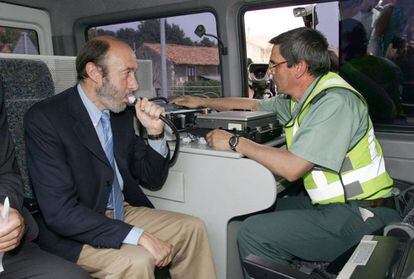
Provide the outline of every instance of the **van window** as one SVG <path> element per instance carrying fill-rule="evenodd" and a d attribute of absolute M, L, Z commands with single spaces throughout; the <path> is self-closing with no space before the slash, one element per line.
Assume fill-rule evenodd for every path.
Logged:
<path fill-rule="evenodd" d="M 0 52 L 3 53 L 28 54 L 39 54 L 39 50 L 38 35 L 36 31 L 28 29 L 15 28 L 6 26 L 0 26 Z"/>
<path fill-rule="evenodd" d="M 269 77 L 265 76 L 272 46 L 269 42 L 272 38 L 286 31 L 300 27 L 308 26 L 316 29 L 322 32 L 327 38 L 330 48 L 337 51 L 339 43 L 338 44 L 339 31 L 338 27 L 339 15 L 339 7 L 337 1 L 304 5 L 262 8 L 253 8 L 246 10 L 243 16 L 246 54 L 245 59 L 247 68 L 246 72 L 248 76 L 248 92 L 245 94 L 252 98 L 268 98 L 278 93 L 269 81 Z"/>
<path fill-rule="evenodd" d="M 245 43 L 247 65 L 251 63 L 267 63 L 270 55 L 271 47 L 267 42 L 273 37 L 285 31 L 305 25 L 320 31 L 326 36 L 331 49 L 332 59 L 332 70 L 338 73 L 359 92 L 363 95 L 367 102 L 370 116 L 374 124 L 380 128 L 414 125 L 414 1 L 410 0 L 383 1 L 377 0 L 344 0 L 297 6 L 289 6 L 260 9 L 249 9 L 244 13 Z M 249 78 L 249 96 L 260 98 L 265 98 L 276 94 L 269 91 L 262 71 L 257 70 L 259 79 L 247 71 Z M 302 7 L 303 14 L 293 13 Z M 252 88 L 252 84 L 257 86 Z"/>
<path fill-rule="evenodd" d="M 414 10 L 414 1 L 410 0 L 383 1 L 375 0 L 347 1 L 341 1 L 340 7 L 341 17 L 341 38 L 340 51 L 341 63 L 340 72 L 343 77 L 363 94 L 368 103 L 371 117 L 375 124 L 389 124 L 393 126 L 414 126 Z"/>
<path fill-rule="evenodd" d="M 138 59 L 152 60 L 153 84 L 156 96 L 171 97 L 185 95 L 216 97 L 222 96 L 220 59 L 217 42 L 214 38 L 204 36 L 200 39 L 194 32 L 198 24 L 203 24 L 207 34 L 217 35 L 217 29 L 215 17 L 212 13 L 199 13 L 165 18 L 158 18 L 117 24 L 96 26 L 88 29 L 88 39 L 98 35 L 111 35 L 126 41 L 134 50 Z M 162 34 L 166 43 L 162 44 Z"/>

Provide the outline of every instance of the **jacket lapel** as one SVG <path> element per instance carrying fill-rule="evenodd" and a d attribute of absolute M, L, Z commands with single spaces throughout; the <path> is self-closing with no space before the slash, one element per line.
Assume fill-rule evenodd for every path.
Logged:
<path fill-rule="evenodd" d="M 92 153 L 100 160 L 105 163 L 110 167 L 111 166 L 105 154 L 98 137 L 95 129 L 87 111 L 80 97 L 76 87 L 74 87 L 73 93 L 69 101 L 69 107 L 71 114 L 75 120 L 73 128 L 81 143 L 86 146 L 88 150 Z"/>

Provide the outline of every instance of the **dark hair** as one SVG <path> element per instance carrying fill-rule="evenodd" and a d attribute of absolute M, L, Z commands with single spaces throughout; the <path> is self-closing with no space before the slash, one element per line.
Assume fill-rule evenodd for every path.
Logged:
<path fill-rule="evenodd" d="M 88 41 L 80 51 L 76 59 L 76 65 L 77 77 L 78 81 L 83 80 L 88 77 L 85 68 L 87 63 L 92 62 L 101 68 L 104 76 L 106 76 L 107 72 L 107 67 L 105 63 L 104 64 L 105 57 L 110 47 L 108 40 L 110 38 L 99 37 L 101 38 L 95 38 Z"/>
<path fill-rule="evenodd" d="M 269 43 L 279 46 L 281 55 L 286 59 L 288 68 L 295 65 L 301 61 L 305 61 L 308 65 L 308 73 L 316 77 L 328 73 L 330 68 L 330 58 L 327 41 L 324 35 L 318 31 L 307 27 L 301 27 L 283 33 L 271 39 Z"/>
<path fill-rule="evenodd" d="M 345 61 L 351 60 L 352 58 L 359 57 L 366 55 L 368 46 L 368 39 L 366 31 L 362 23 L 354 19 L 345 19 L 340 22 L 341 41 L 340 46 L 341 52 Z"/>
<path fill-rule="evenodd" d="M 341 1 L 340 2 L 340 8 L 343 9 L 348 9 L 357 7 L 361 5 L 363 1 L 364 0 L 343 0 Z"/>

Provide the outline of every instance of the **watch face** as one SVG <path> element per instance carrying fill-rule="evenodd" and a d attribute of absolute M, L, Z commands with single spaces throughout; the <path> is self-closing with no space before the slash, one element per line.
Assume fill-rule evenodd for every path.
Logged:
<path fill-rule="evenodd" d="M 229 144 L 231 149 L 235 151 L 235 147 L 237 146 L 238 142 L 238 136 L 234 135 L 229 139 Z"/>
<path fill-rule="evenodd" d="M 230 144 L 233 148 L 236 143 L 236 137 L 234 136 L 233 135 L 230 139 Z"/>

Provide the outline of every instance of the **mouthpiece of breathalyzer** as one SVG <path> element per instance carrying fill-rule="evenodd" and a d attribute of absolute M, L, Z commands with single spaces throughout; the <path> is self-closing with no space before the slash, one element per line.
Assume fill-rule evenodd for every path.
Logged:
<path fill-rule="evenodd" d="M 137 100 L 135 96 L 131 95 L 133 96 L 129 96 L 128 99 L 128 103 L 129 101 L 128 105 L 133 106 L 134 106 Z"/>
<path fill-rule="evenodd" d="M 177 156 L 179 152 L 180 142 L 180 135 L 177 129 L 172 121 L 168 118 L 162 115 L 158 116 L 164 123 L 170 127 L 174 134 L 176 138 L 175 150 L 169 161 L 169 165 L 172 166 L 174 165 L 177 159 Z M 133 107 L 131 106 L 135 106 L 137 99 L 135 96 L 132 95 L 128 97 L 128 106 Z M 156 97 L 149 100 L 151 101 L 157 99 L 167 100 L 166 98 L 162 97 Z"/>

